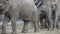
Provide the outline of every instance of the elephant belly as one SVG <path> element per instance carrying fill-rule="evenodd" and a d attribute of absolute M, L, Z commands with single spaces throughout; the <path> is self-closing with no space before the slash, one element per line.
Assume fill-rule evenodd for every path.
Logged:
<path fill-rule="evenodd" d="M 26 12 L 22 12 L 24 13 L 20 13 L 19 16 L 20 19 L 29 20 L 31 20 L 32 14 L 30 12 L 30 14 Z"/>
<path fill-rule="evenodd" d="M 31 4 L 26 3 L 28 5 L 25 5 L 25 3 L 24 4 L 21 8 L 21 13 L 20 11 L 19 17 L 21 17 L 21 18 L 26 20 L 30 20 L 33 14 L 34 13 L 35 13 L 37 9 Z M 35 9 L 36 9 L 36 10 L 35 11 Z"/>

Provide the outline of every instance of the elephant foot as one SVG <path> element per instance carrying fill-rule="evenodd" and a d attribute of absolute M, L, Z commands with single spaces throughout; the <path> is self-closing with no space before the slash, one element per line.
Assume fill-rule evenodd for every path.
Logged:
<path fill-rule="evenodd" d="M 43 27 L 39 28 L 42 29 L 43 29 Z"/>
<path fill-rule="evenodd" d="M 33 31 L 36 32 L 40 32 L 38 31 Z"/>
<path fill-rule="evenodd" d="M 60 26 L 56 25 L 56 28 L 59 29 L 59 27 Z"/>
<path fill-rule="evenodd" d="M 34 32 L 39 32 L 39 30 L 34 30 Z"/>
<path fill-rule="evenodd" d="M 27 33 L 28 31 L 29 30 L 24 30 L 26 29 L 22 30 L 22 33 Z"/>
<path fill-rule="evenodd" d="M 50 30 L 48 27 L 48 32 Z"/>
<path fill-rule="evenodd" d="M 29 31 L 22 31 L 22 33 L 27 33 Z"/>
<path fill-rule="evenodd" d="M 17 32 L 12 32 L 12 34 L 17 34 Z"/>
<path fill-rule="evenodd" d="M 48 28 L 48 32 L 50 30 L 52 30 L 52 28 Z"/>
<path fill-rule="evenodd" d="M 54 30 L 54 28 L 50 29 L 53 30 Z"/>
<path fill-rule="evenodd" d="M 48 32 L 50 30 L 54 30 L 54 28 L 48 28 Z"/>

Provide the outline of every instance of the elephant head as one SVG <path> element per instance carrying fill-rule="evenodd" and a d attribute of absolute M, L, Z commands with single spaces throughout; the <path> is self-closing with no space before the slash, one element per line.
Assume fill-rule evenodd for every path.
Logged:
<path fill-rule="evenodd" d="M 54 2 L 51 2 L 51 6 L 52 10 L 55 10 L 57 6 L 58 5 Z"/>

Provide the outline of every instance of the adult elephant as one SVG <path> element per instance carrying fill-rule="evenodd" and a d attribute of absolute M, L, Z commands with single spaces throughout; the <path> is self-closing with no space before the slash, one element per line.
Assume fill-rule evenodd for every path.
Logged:
<path fill-rule="evenodd" d="M 4 14 L 4 18 L 2 26 L 2 34 L 6 34 L 6 26 L 11 19 L 11 21 L 12 25 L 11 23 L 12 27 L 12 31 L 13 29 L 12 34 L 16 34 L 16 21 L 19 17 L 20 18 L 24 20 L 24 24 L 22 32 L 26 32 L 25 33 L 28 31 L 27 27 L 30 20 L 32 20 L 33 23 L 35 28 L 34 31 L 35 32 L 39 31 L 38 30 L 37 23 L 38 18 L 38 14 L 37 7 L 33 4 L 35 3 L 29 2 L 31 0 L 1 0 L 0 3 L 0 14 Z"/>
<path fill-rule="evenodd" d="M 52 26 L 53 30 L 55 26 L 58 30 L 59 27 L 58 20 L 58 18 L 60 14 L 59 15 L 60 11 L 59 12 L 60 8 L 59 10 L 60 5 L 58 0 L 57 0 L 58 2 L 59 3 L 53 2 L 51 4 L 52 11 L 53 21 L 53 28 Z"/>
<path fill-rule="evenodd" d="M 56 3 L 52 2 L 51 3 L 52 15 L 51 13 L 52 17 L 53 22 L 52 23 L 53 25 L 52 30 L 55 26 L 55 22 L 54 24 L 55 18 L 56 15 L 55 15 L 57 7 Z"/>

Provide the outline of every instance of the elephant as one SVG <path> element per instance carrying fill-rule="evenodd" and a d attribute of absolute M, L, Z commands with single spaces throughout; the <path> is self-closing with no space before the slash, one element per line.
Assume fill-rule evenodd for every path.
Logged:
<path fill-rule="evenodd" d="M 53 26 L 52 28 L 53 30 L 56 25 L 55 22 L 54 24 L 56 14 L 57 4 L 53 2 L 51 2 L 51 6 L 52 12 L 52 16 L 53 24 L 52 22 Z"/>
<path fill-rule="evenodd" d="M 44 27 L 44 24 L 43 24 L 43 19 L 45 19 L 45 24 L 48 24 L 47 28 L 48 28 L 49 31 L 49 28 L 51 28 L 52 27 L 52 21 L 51 21 L 51 12 L 53 11 L 51 10 L 51 5 L 50 2 L 48 1 L 45 3 L 43 2 L 43 4 L 40 7 L 36 5 L 39 5 L 41 2 L 39 2 L 39 3 L 37 2 L 38 4 L 35 5 L 37 6 L 38 10 L 39 13 L 38 14 L 39 16 L 38 16 L 40 21 L 40 25 L 39 26 L 41 25 L 41 28 L 43 28 Z M 44 1 L 44 0 L 43 0 Z"/>
<path fill-rule="evenodd" d="M 40 14 L 40 21 L 41 27 L 45 27 L 43 26 L 45 25 L 43 24 L 47 25 L 48 30 L 50 30 L 48 29 L 52 27 L 51 24 L 52 23 L 51 20 L 51 8 L 46 6 L 47 5 L 42 5 L 40 8 L 41 13 Z M 45 19 L 45 20 L 44 24 L 43 23 L 43 19 Z"/>
<path fill-rule="evenodd" d="M 37 28 L 38 24 L 37 26 L 38 20 L 38 12 L 37 7 L 33 4 L 35 3 L 29 2 L 31 0 L 1 0 L 0 3 L 0 15 L 3 14 L 4 14 L 4 18 L 2 26 L 2 34 L 6 34 L 6 26 L 11 19 L 12 30 L 12 34 L 17 34 L 16 29 L 16 20 L 19 19 L 23 19 L 24 20 L 24 24 L 22 32 L 24 33 L 28 32 L 28 24 L 31 19 L 35 28 L 34 31 L 34 32 L 38 32 L 38 26 Z"/>
<path fill-rule="evenodd" d="M 60 8 L 59 4 L 60 6 L 59 1 L 58 3 L 54 2 L 52 2 L 51 5 L 52 10 L 53 22 L 53 28 L 52 26 L 53 30 L 56 26 L 57 30 L 59 28 L 58 19 L 58 18 L 60 14 L 58 13 L 60 13 L 59 9 L 60 11 L 59 6 Z M 58 1 L 58 0 L 57 0 L 57 1 Z"/>
<path fill-rule="evenodd" d="M 44 10 L 45 9 L 42 9 L 43 7 L 42 6 L 40 7 L 42 10 L 41 11 L 40 9 L 38 10 L 42 12 L 39 14 L 40 26 L 39 25 L 40 29 L 46 28 L 45 27 L 45 26 L 47 23 L 47 15 L 45 11 Z"/>
<path fill-rule="evenodd" d="M 51 6 L 50 7 L 51 7 L 51 11 L 50 14 L 53 19 L 53 22 L 51 22 L 51 27 L 53 29 L 55 27 L 59 28 L 59 26 L 58 23 L 56 23 L 54 22 L 55 21 L 55 17 L 56 17 L 56 10 L 57 10 L 57 5 L 56 2 L 51 2 Z M 41 22 L 40 23 L 41 23 L 41 27 L 43 27 L 45 25 L 42 23 L 43 21 L 42 19 L 46 19 L 48 17 L 46 16 L 47 14 L 45 12 L 40 13 L 41 14 L 40 16 L 40 18 L 39 18 Z M 40 12 L 41 11 L 40 9 L 41 7 L 38 7 Z M 48 3 L 46 2 L 45 4 Z M 42 17 L 44 16 L 45 18 Z M 42 11 L 44 11 L 43 9 Z M 45 21 L 48 22 L 48 21 Z M 43 7 L 44 8 L 44 7 Z M 43 13 L 43 14 L 42 13 Z M 45 14 L 44 14 L 45 13 Z M 42 16 L 41 15 L 42 15 Z M 45 15 L 45 16 L 44 15 Z M 46 16 L 46 17 L 45 16 Z M 51 19 L 51 18 L 50 18 Z M 58 18 L 57 18 L 58 19 Z M 42 21 L 41 20 L 42 20 Z M 46 24 L 46 23 L 45 23 Z M 43 24 L 43 25 L 42 24 Z"/>
<path fill-rule="evenodd" d="M 40 23 L 38 23 L 38 27 L 40 28 L 40 23 L 41 23 L 41 30 L 43 26 L 43 24 L 42 24 L 43 23 L 43 19 L 45 19 L 46 16 L 45 15 L 46 13 L 44 11 L 43 12 L 40 10 L 40 8 L 43 5 L 43 0 L 34 0 L 36 6 L 37 6 L 38 9 L 38 12 L 39 12 L 38 17 L 39 17 L 39 20 L 38 21 L 40 21 Z M 40 11 L 42 12 L 41 14 Z M 42 23 L 41 23 L 42 20 Z"/>

